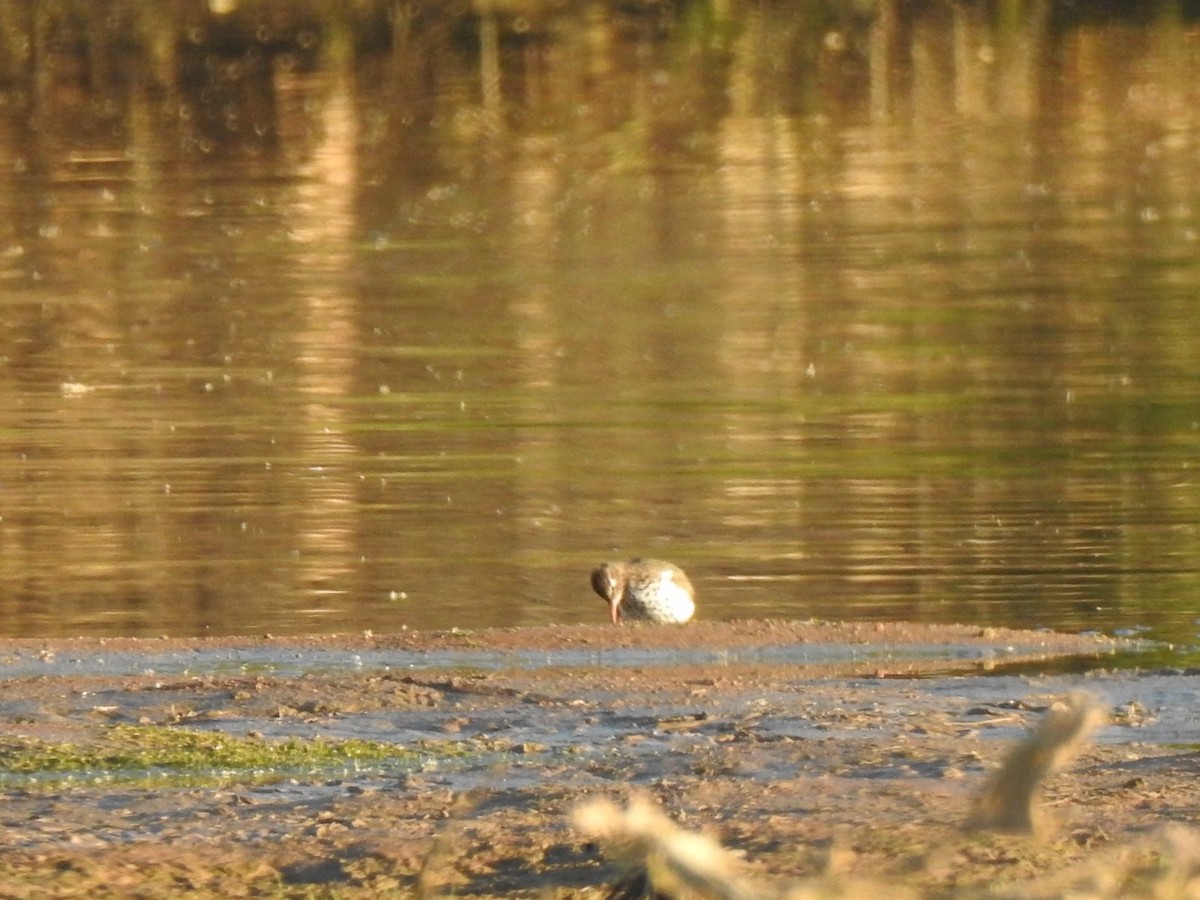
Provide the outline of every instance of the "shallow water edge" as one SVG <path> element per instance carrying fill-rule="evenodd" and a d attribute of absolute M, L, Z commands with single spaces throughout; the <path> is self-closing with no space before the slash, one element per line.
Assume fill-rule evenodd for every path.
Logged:
<path fill-rule="evenodd" d="M 648 625 L 610 626 L 543 626 L 397 633 L 290 637 L 9 639 L 0 642 L 0 677 L 181 674 L 257 672 L 283 677 L 315 672 L 452 669 L 489 671 L 564 668 L 722 667 L 741 664 L 834 667 L 840 674 L 855 671 L 879 675 L 988 671 L 996 667 L 1078 658 L 1080 668 L 1110 664 L 1122 654 L 1150 651 L 1154 644 L 1125 638 L 961 625 L 760 620 L 694 624 L 681 628 Z"/>

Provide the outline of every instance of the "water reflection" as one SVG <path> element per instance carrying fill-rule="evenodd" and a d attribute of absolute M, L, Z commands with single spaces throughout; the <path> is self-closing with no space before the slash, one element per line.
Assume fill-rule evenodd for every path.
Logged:
<path fill-rule="evenodd" d="M 667 555 L 694 575 L 704 616 L 896 617 L 1098 629 L 1151 625 L 1158 636 L 1193 642 L 1197 539 L 1197 218 L 1194 22 L 1154 7 L 1106 20 L 1043 1 L 1010 18 L 984 3 L 932 8 L 885 2 L 772 10 L 753 4 L 546 7 L 514 3 L 445 11 L 415 2 L 287 14 L 258 3 L 178 6 L 178 15 L 132 3 L 105 20 L 35 15 L 53 51 L 37 58 L 10 54 L 0 124 L 0 518 L 0 631 L 7 634 L 287 632 L 603 620 L 584 578 L 593 562 L 616 553 Z"/>

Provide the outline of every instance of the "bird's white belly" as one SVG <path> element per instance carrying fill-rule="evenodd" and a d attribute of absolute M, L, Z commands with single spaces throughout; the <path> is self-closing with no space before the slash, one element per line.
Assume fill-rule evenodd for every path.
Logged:
<path fill-rule="evenodd" d="M 632 619 L 639 619 L 662 623 L 681 623 L 689 621 L 695 613 L 695 605 L 691 592 L 675 582 L 670 572 L 664 572 L 660 581 L 650 590 L 637 591 L 625 613 Z"/>

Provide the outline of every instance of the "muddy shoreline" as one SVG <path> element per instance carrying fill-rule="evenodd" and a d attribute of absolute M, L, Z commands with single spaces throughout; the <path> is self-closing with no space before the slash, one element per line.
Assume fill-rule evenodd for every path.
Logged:
<path fill-rule="evenodd" d="M 557 625 L 438 631 L 403 631 L 389 634 L 357 633 L 282 637 L 273 635 L 195 638 L 147 637 L 13 638 L 0 640 L 0 655 L 10 651 L 94 652 L 102 649 L 144 652 L 200 650 L 216 647 L 251 649 L 267 647 L 360 649 L 371 648 L 428 652 L 453 649 L 550 650 L 581 646 L 609 649 L 636 647 L 653 648 L 706 647 L 737 648 L 791 644 L 860 644 L 972 646 L 981 647 L 1028 646 L 1054 654 L 1091 653 L 1136 646 L 1137 642 L 1098 635 L 1080 635 L 965 625 L 928 625 L 906 622 L 840 622 L 813 620 L 742 620 L 725 622 L 697 621 L 683 627 L 664 627 L 633 623 L 619 628 L 602 625 Z"/>
<path fill-rule="evenodd" d="M 576 626 L 301 638 L 12 640 L 1 642 L 0 760 L 7 764 L 0 828 L 0 896 L 404 896 L 414 894 L 600 896 L 621 872 L 566 824 L 570 808 L 587 797 L 650 796 L 681 824 L 713 835 L 744 855 L 748 869 L 766 878 L 804 878 L 822 874 L 903 884 L 920 896 L 992 896 L 1005 884 L 1022 893 L 1120 847 L 1143 842 L 1162 825 L 1200 820 L 1197 754 L 1179 744 L 1192 730 L 1186 704 L 1194 675 L 1107 670 L 1104 661 L 1137 645 L 1115 639 L 971 627 L 799 622 L 699 623 L 685 628 Z M 1061 693 L 1088 690 L 1103 701 L 1114 722 L 1074 766 L 1047 785 L 1047 803 L 1060 825 L 1043 839 L 962 835 L 960 829 L 973 793 L 1006 749 Z M 241 746 L 358 741 L 405 751 L 381 762 L 129 771 L 111 767 L 34 777 L 11 769 L 30 747 L 104 755 L 113 742 L 200 735 Z M 1065 657 L 1079 661 L 1077 674 L 1054 674 Z"/>

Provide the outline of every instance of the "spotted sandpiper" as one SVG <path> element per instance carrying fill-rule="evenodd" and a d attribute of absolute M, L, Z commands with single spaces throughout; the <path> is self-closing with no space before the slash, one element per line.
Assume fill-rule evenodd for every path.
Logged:
<path fill-rule="evenodd" d="M 652 559 L 635 559 L 627 561 L 613 561 L 604 563 L 591 573 L 591 584 L 596 593 L 609 603 L 611 619 L 614 624 L 620 624 L 624 619 L 649 621 L 654 623 L 681 624 L 690 620 L 695 612 L 694 589 L 683 571 L 671 563 Z"/>

